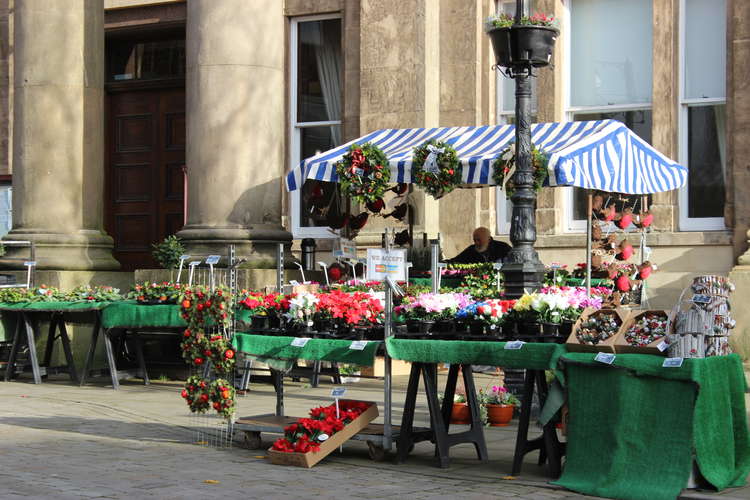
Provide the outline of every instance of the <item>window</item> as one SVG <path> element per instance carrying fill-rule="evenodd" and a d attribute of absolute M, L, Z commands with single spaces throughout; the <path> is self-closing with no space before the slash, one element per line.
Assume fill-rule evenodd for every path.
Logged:
<path fill-rule="evenodd" d="M 496 123 L 499 125 L 515 123 L 515 80 L 505 77 L 500 71 L 496 71 Z M 504 190 L 496 187 L 497 234 L 508 234 L 510 230 L 510 224 L 512 212 L 512 201 L 506 197 Z M 496 0 L 496 12 L 514 16 L 516 11 L 516 0 Z M 531 121 L 536 123 L 537 101 L 537 89 L 536 78 L 531 78 L 532 88 Z M 534 0 L 526 1 L 526 14 L 534 11 Z"/>
<path fill-rule="evenodd" d="M 571 0 L 570 7 L 569 68 L 568 118 L 575 121 L 614 119 L 622 122 L 647 142 L 651 142 L 652 46 L 652 0 Z M 568 191 L 567 211 L 568 231 L 585 231 L 588 217 L 586 191 L 571 187 Z M 600 21 L 603 19 L 617 19 L 615 23 Z"/>
<path fill-rule="evenodd" d="M 341 19 L 337 16 L 316 16 L 293 19 L 291 23 L 291 51 L 290 120 L 290 155 L 291 167 L 296 166 L 303 160 L 341 144 L 342 67 L 341 42 Z M 340 200 L 336 184 L 307 180 L 300 189 L 291 193 L 291 212 L 292 230 L 295 237 L 310 237 L 323 238 L 336 236 L 329 230 L 328 219 L 340 212 Z"/>
<path fill-rule="evenodd" d="M 185 78 L 185 41 L 184 37 L 176 40 L 161 40 L 138 42 L 127 40 L 113 40 L 107 42 L 107 82 L 113 82 L 135 80 L 148 80 L 178 78 Z"/>
<path fill-rule="evenodd" d="M 679 118 L 680 162 L 689 168 L 688 182 L 679 192 L 679 224 L 681 230 L 724 230 L 724 213 L 726 164 L 725 158 L 726 40 L 726 0 L 682 0 L 680 7 L 680 112 Z"/>

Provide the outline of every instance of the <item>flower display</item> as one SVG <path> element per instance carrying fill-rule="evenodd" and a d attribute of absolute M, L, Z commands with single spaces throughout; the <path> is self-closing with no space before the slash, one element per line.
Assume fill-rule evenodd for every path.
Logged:
<path fill-rule="evenodd" d="M 515 395 L 511 393 L 503 386 L 492 386 L 489 392 L 485 392 L 482 388 L 479 392 L 479 399 L 482 404 L 501 405 L 509 405 L 516 406 L 520 405 L 520 401 Z"/>
<path fill-rule="evenodd" d="M 658 312 L 646 312 L 637 317 L 637 318 L 625 333 L 624 338 L 630 345 L 640 347 L 645 346 L 665 336 L 667 332 L 668 320 L 666 313 Z"/>
<path fill-rule="evenodd" d="M 140 304 L 167 304 L 176 303 L 186 286 L 178 283 L 165 282 L 160 283 L 152 282 L 146 282 L 142 284 L 135 284 L 129 293 L 128 298 L 137 300 Z"/>
<path fill-rule="evenodd" d="M 576 337 L 581 344 L 596 345 L 616 334 L 620 327 L 622 322 L 616 312 L 609 310 L 601 310 L 593 313 L 581 323 L 579 328 L 576 333 Z"/>
<path fill-rule="evenodd" d="M 327 293 L 321 293 L 317 295 L 316 311 L 318 315 L 328 319 L 340 320 L 345 324 L 351 326 L 362 324 L 375 324 L 382 323 L 384 310 L 382 302 L 368 293 L 356 291 L 348 293 L 334 289 Z"/>
<path fill-rule="evenodd" d="M 498 325 L 502 323 L 507 312 L 513 308 L 515 300 L 508 300 L 491 299 L 473 303 L 459 310 L 456 314 L 456 318 L 461 319 L 466 319 L 478 321 L 488 325 L 491 329 L 495 329 Z"/>
<path fill-rule="evenodd" d="M 405 297 L 400 305 L 394 308 L 394 312 L 407 320 L 412 319 L 434 321 L 445 319 L 453 319 L 458 311 L 471 304 L 472 302 L 471 296 L 461 293 L 422 293 L 414 297 Z"/>
<path fill-rule="evenodd" d="M 184 287 L 180 297 L 181 313 L 182 317 L 188 325 L 188 328 L 199 329 L 203 324 L 210 323 L 224 327 L 228 326 L 230 318 L 229 315 L 232 308 L 232 299 L 228 288 L 221 286 L 215 287 L 213 291 L 206 287 L 202 286 L 195 286 L 191 288 Z"/>
<path fill-rule="evenodd" d="M 262 293 L 249 291 L 243 289 L 239 294 L 237 301 L 237 304 L 241 307 L 251 312 L 253 316 L 259 316 L 266 315 L 267 311 L 265 299 L 267 297 Z"/>
<path fill-rule="evenodd" d="M 378 212 L 382 207 L 382 197 L 386 190 L 391 175 L 387 157 L 376 145 L 369 143 L 361 145 L 355 143 L 350 146 L 349 150 L 336 165 L 336 169 L 339 179 L 339 183 L 343 192 L 359 203 L 369 205 L 373 207 L 380 206 L 377 210 L 372 210 Z"/>
<path fill-rule="evenodd" d="M 290 453 L 294 452 L 301 453 L 316 452 L 320 450 L 320 444 L 336 433 L 344 429 L 344 426 L 352 422 L 370 407 L 369 403 L 344 400 L 339 402 L 338 413 L 335 405 L 310 409 L 309 418 L 302 418 L 284 428 L 284 437 L 277 440 L 272 446 L 272 450 Z"/>
<path fill-rule="evenodd" d="M 69 301 L 107 302 L 111 301 L 122 300 L 123 296 L 119 293 L 119 289 L 109 286 L 79 286 L 64 295 L 64 300 Z"/>
<path fill-rule="evenodd" d="M 44 302 L 51 302 L 65 300 L 65 296 L 59 289 L 42 284 L 40 286 L 32 288 L 12 288 L 0 289 L 0 302 L 9 303 Z"/>

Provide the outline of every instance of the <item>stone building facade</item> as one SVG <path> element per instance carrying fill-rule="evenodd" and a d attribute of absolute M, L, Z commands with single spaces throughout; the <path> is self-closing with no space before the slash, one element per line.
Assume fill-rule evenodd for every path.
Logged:
<path fill-rule="evenodd" d="M 177 231 L 194 253 L 209 253 L 232 242 L 259 267 L 269 264 L 274 242 L 316 237 L 319 255 L 331 250 L 331 233 L 308 215 L 308 199 L 286 192 L 281 178 L 302 157 L 377 129 L 491 124 L 511 121 L 513 84 L 498 77 L 482 21 L 493 11 L 515 6 L 505 0 L 159 0 L 0 0 L 0 174 L 13 177 L 13 229 L 5 239 L 30 239 L 37 242 L 39 269 L 86 271 L 89 275 L 151 266 L 149 244 Z M 551 69 L 542 69 L 535 84 L 537 121 L 620 118 L 667 156 L 689 165 L 697 181 L 683 191 L 653 195 L 650 200 L 657 226 L 647 243 L 660 270 L 650 281 L 653 307 L 670 307 L 693 273 L 733 273 L 743 283 L 747 233 L 750 222 L 747 160 L 750 156 L 750 88 L 746 83 L 750 42 L 750 3 L 738 0 L 534 0 L 532 10 L 556 14 L 562 28 Z M 495 188 L 459 190 L 438 201 L 412 194 L 415 234 L 440 235 L 448 257 L 469 244 L 471 228 L 484 225 L 501 239 L 507 238 L 507 205 Z M 537 207 L 540 258 L 572 265 L 585 259 L 581 217 L 576 218 L 580 194 L 561 188 L 541 191 Z M 384 221 L 375 218 L 357 238 L 360 246 L 379 245 Z M 19 266 L 21 255 L 10 250 L 3 266 Z M 694 69 L 702 57 L 710 69 L 701 74 Z M 698 19 L 711 19 L 697 34 L 694 27 Z"/>

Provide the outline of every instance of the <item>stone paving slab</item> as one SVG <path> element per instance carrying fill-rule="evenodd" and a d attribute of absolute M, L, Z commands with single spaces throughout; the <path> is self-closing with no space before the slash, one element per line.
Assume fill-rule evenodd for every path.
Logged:
<path fill-rule="evenodd" d="M 24 382 L 0 383 L 0 498 L 121 499 L 177 499 L 215 497 L 238 498 L 379 498 L 450 499 L 517 498 L 529 499 L 590 498 L 548 485 L 542 468 L 535 464 L 536 454 L 528 455 L 522 475 L 513 480 L 503 480 L 510 470 L 516 427 L 486 430 L 490 460 L 486 463 L 478 462 L 472 445 L 460 445 L 451 449 L 451 468 L 437 469 L 430 443 L 419 443 L 405 464 L 395 465 L 392 461 L 376 462 L 369 459 L 365 442 L 347 442 L 343 454 L 335 454 L 310 470 L 272 465 L 263 457 L 266 451 L 241 448 L 242 432 L 235 437 L 235 446 L 224 450 L 196 445 L 195 440 L 216 426 L 216 419 L 190 416 L 178 394 L 181 384 L 176 382 L 142 385 L 137 381 L 124 382 L 119 392 L 97 384 L 81 388 L 67 384 L 65 378 L 55 378 L 38 386 Z M 286 414 L 303 415 L 314 405 L 330 403 L 330 385 L 325 383 L 316 390 L 291 381 L 286 387 Z M 275 397 L 270 386 L 253 383 L 251 392 L 239 400 L 240 416 L 273 412 Z M 347 396 L 379 402 L 382 414 L 382 381 L 366 380 L 349 388 Z M 686 492 L 684 498 L 750 498 L 750 489 L 744 488 L 711 495 L 703 492 Z M 407 377 L 396 377 L 394 384 L 394 421 L 399 422 Z M 427 424 L 424 400 L 420 398 L 416 425 Z M 477 376 L 478 388 L 494 383 L 490 376 Z M 267 448 L 276 436 L 263 435 L 263 446 Z"/>

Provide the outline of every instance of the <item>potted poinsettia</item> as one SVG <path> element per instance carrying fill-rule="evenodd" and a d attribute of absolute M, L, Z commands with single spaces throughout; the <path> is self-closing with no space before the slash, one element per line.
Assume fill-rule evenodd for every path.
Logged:
<path fill-rule="evenodd" d="M 486 20 L 485 27 L 487 32 L 491 39 L 496 58 L 497 65 L 505 68 L 514 66 L 531 67 L 540 67 L 547 66 L 550 62 L 555 41 L 560 32 L 557 26 L 557 21 L 553 16 L 537 13 L 531 16 L 522 16 L 516 24 L 514 17 L 504 13 L 491 16 Z"/>

